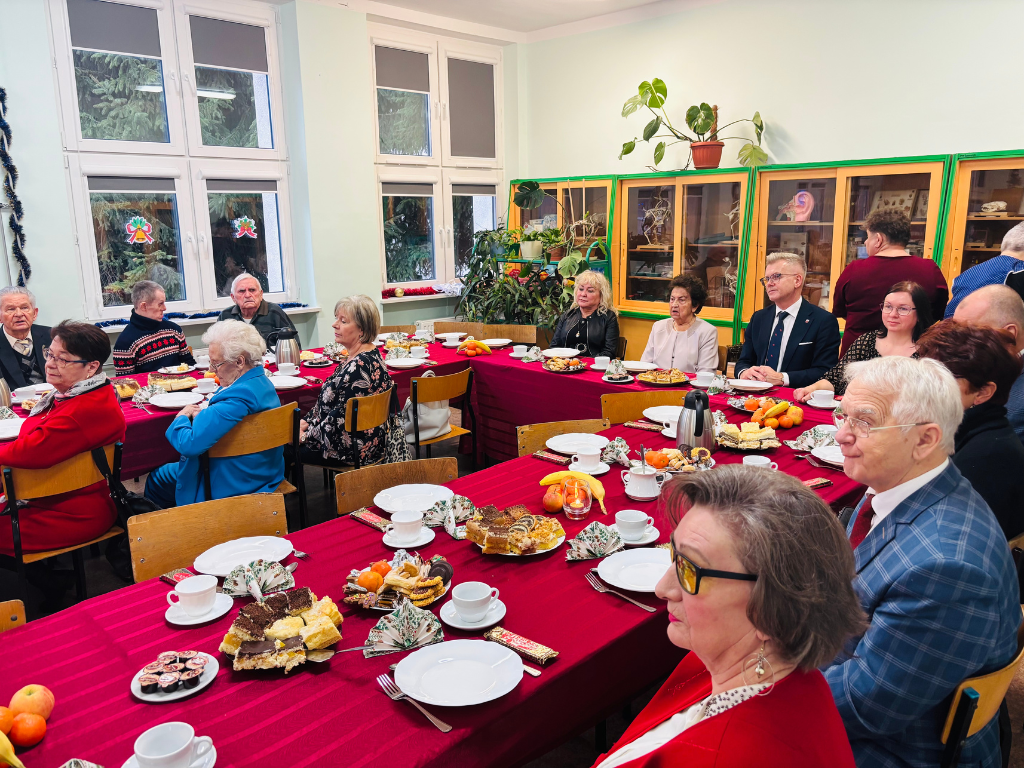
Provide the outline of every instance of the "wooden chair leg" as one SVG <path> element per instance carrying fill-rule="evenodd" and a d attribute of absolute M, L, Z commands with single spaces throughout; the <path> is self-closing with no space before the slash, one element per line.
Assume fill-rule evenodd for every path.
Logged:
<path fill-rule="evenodd" d="M 598 753 L 602 754 L 606 752 L 608 748 L 607 741 L 607 720 L 602 720 L 595 725 L 595 748 Z"/>
<path fill-rule="evenodd" d="M 330 486 L 330 474 L 328 468 L 323 468 L 324 489 L 328 489 Z"/>
<path fill-rule="evenodd" d="M 101 553 L 100 547 L 98 543 L 95 543 L 90 546 L 90 556 L 94 558 L 100 557 Z"/>
<path fill-rule="evenodd" d="M 81 548 L 72 551 L 72 558 L 75 572 L 76 588 L 76 596 L 78 601 L 84 601 L 87 597 L 87 591 L 86 578 L 84 566 L 83 550 Z"/>
<path fill-rule="evenodd" d="M 293 483 L 298 488 L 299 500 L 299 515 L 300 529 L 304 529 L 307 525 L 307 500 L 306 489 L 304 479 L 304 468 L 297 465 L 297 469 L 293 474 Z"/>

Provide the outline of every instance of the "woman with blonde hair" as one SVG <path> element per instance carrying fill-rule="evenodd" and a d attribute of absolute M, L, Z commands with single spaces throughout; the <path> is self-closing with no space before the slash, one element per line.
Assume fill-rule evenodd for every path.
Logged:
<path fill-rule="evenodd" d="M 617 317 L 612 305 L 611 286 L 604 274 L 593 270 L 588 270 L 575 277 L 573 306 L 558 320 L 550 346 L 576 348 L 584 357 L 615 356 L 619 332 Z"/>

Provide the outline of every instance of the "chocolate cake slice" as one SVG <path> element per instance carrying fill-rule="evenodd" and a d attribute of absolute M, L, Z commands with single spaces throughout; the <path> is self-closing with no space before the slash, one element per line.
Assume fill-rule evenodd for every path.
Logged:
<path fill-rule="evenodd" d="M 273 612 L 263 603 L 256 602 L 243 606 L 240 610 L 240 614 L 248 617 L 256 625 L 262 627 L 266 627 L 273 623 Z"/>
<path fill-rule="evenodd" d="M 288 596 L 284 593 L 276 593 L 266 597 L 263 604 L 270 610 L 274 622 L 289 615 L 288 610 Z"/>
<path fill-rule="evenodd" d="M 266 625 L 261 626 L 255 623 L 252 619 L 245 615 L 241 614 L 232 622 L 230 633 L 235 635 L 244 641 L 252 642 L 264 640 L 264 632 Z"/>
<path fill-rule="evenodd" d="M 243 642 L 235 656 L 232 669 L 236 670 L 284 668 L 286 673 L 296 666 L 305 662 L 305 652 L 301 637 L 296 636 L 282 641 L 265 640 L 256 642 Z"/>
<path fill-rule="evenodd" d="M 288 602 L 288 611 L 292 616 L 296 616 L 310 609 L 317 598 L 307 586 L 284 593 L 286 594 Z"/>

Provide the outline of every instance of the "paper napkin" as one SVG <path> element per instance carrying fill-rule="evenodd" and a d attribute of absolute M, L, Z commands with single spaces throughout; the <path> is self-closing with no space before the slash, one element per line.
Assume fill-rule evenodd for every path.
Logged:
<path fill-rule="evenodd" d="M 607 464 L 617 463 L 627 467 L 631 466 L 629 457 L 630 449 L 624 438 L 620 436 L 608 443 L 602 451 L 601 456 L 601 461 Z"/>
<path fill-rule="evenodd" d="M 440 527 L 444 525 L 447 518 L 452 514 L 456 523 L 463 523 L 472 518 L 476 511 L 475 506 L 466 496 L 456 495 L 449 499 L 445 499 L 434 503 L 432 507 L 425 512 L 423 524 L 428 527 Z"/>
<path fill-rule="evenodd" d="M 165 393 L 167 390 L 157 385 L 149 385 L 142 387 L 133 395 L 132 400 L 134 404 L 147 403 L 153 395 Z"/>
<path fill-rule="evenodd" d="M 11 419 L 20 418 L 11 408 L 7 407 L 0 407 L 0 420 L 4 420 Z"/>
<path fill-rule="evenodd" d="M 251 595 L 258 601 L 262 601 L 265 594 L 290 589 L 295 586 L 294 577 L 278 562 L 259 559 L 246 564 L 238 566 L 232 570 L 223 583 L 222 592 L 233 597 Z"/>
<path fill-rule="evenodd" d="M 835 431 L 827 429 L 822 425 L 818 425 L 804 432 L 795 439 L 782 441 L 789 447 L 795 450 L 804 451 L 809 451 L 819 447 L 839 445 L 834 437 Z"/>
<path fill-rule="evenodd" d="M 376 656 L 419 647 L 443 641 L 443 633 L 440 620 L 429 611 L 416 607 L 407 599 L 396 610 L 380 619 L 370 632 L 366 642 L 371 648 L 364 650 L 364 659 Z"/>
<path fill-rule="evenodd" d="M 570 541 L 566 556 L 566 560 L 570 562 L 604 557 L 620 550 L 625 546 L 617 531 L 599 522 L 595 521 L 582 530 L 575 538 Z"/>
<path fill-rule="evenodd" d="M 412 357 L 409 349 L 402 347 L 393 347 L 387 351 L 385 360 L 392 360 Z"/>
<path fill-rule="evenodd" d="M 539 346 L 533 346 L 528 351 L 521 359 L 524 362 L 536 362 L 544 359 Z"/>
<path fill-rule="evenodd" d="M 60 768 L 104 768 L 101 766 L 94 763 L 79 759 L 71 759 L 62 765 Z"/>

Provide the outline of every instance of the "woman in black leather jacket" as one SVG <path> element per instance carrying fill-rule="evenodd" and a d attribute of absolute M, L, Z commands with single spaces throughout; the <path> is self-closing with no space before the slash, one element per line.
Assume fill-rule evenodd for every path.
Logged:
<path fill-rule="evenodd" d="M 612 305 L 611 287 L 604 274 L 593 270 L 588 270 L 575 277 L 574 304 L 558 321 L 551 342 L 551 347 L 565 347 L 579 349 L 584 357 L 608 356 L 614 358 L 619 332 L 617 317 Z"/>

